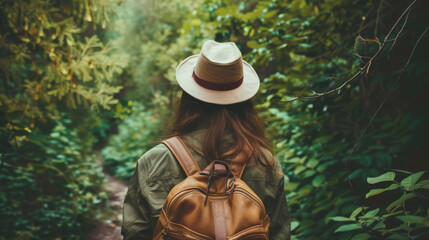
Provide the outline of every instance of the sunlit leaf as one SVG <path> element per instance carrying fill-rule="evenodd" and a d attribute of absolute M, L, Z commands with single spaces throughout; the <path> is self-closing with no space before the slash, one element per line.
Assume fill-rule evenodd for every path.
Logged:
<path fill-rule="evenodd" d="M 396 218 L 397 218 L 404 222 L 411 223 L 425 223 L 425 222 L 429 223 L 429 220 L 425 218 L 420 216 L 408 215 L 406 216 L 396 216 Z"/>
<path fill-rule="evenodd" d="M 373 184 L 381 182 L 390 181 L 394 181 L 395 177 L 395 173 L 393 172 L 388 172 L 376 177 L 372 178 L 368 177 L 367 180 L 367 181 L 369 184 Z"/>
<path fill-rule="evenodd" d="M 272 11 L 268 11 L 268 12 L 264 14 L 264 18 L 271 18 L 275 16 L 278 12 L 278 10 L 270 10 Z"/>
<path fill-rule="evenodd" d="M 367 218 L 365 219 L 372 218 L 379 212 L 379 208 L 376 209 L 368 211 L 364 216 L 360 217 L 363 218 Z"/>
<path fill-rule="evenodd" d="M 341 222 L 354 221 L 354 219 L 352 218 L 348 218 L 340 216 L 337 216 L 329 218 L 334 221 Z"/>
<path fill-rule="evenodd" d="M 291 231 L 292 231 L 298 227 L 299 226 L 299 222 L 297 221 L 291 221 Z"/>
<path fill-rule="evenodd" d="M 359 207 L 357 208 L 351 213 L 350 218 L 356 219 L 355 218 L 358 214 L 364 210 L 364 209 L 363 207 Z"/>
<path fill-rule="evenodd" d="M 392 203 L 388 206 L 386 208 L 387 211 L 390 212 L 390 210 L 406 201 L 415 197 L 416 197 L 416 194 L 414 193 L 408 193 L 404 195 L 403 195 L 397 200 Z"/>
<path fill-rule="evenodd" d="M 410 190 L 414 185 L 420 178 L 424 173 L 426 171 L 423 171 L 416 173 L 409 176 L 401 181 L 401 186 L 403 186 L 406 190 Z"/>
<path fill-rule="evenodd" d="M 389 187 L 382 189 L 372 189 L 365 195 L 366 197 L 367 198 L 377 195 L 386 191 L 388 191 L 396 189 L 401 185 L 395 183 L 393 185 L 392 183 Z"/>
<path fill-rule="evenodd" d="M 298 45 L 304 48 L 310 48 L 313 46 L 311 44 L 307 43 L 301 43 Z"/>
<path fill-rule="evenodd" d="M 337 232 L 342 232 L 351 231 L 359 229 L 362 229 L 362 226 L 361 225 L 356 223 L 357 224 L 350 224 L 341 226 L 334 231 Z"/>
<path fill-rule="evenodd" d="M 418 182 L 411 187 L 410 190 L 421 189 L 429 189 L 429 179 L 425 179 L 427 180 L 423 180 L 419 182 Z"/>
<path fill-rule="evenodd" d="M 248 47 L 255 49 L 260 48 L 264 46 L 264 44 L 260 44 L 256 41 L 248 41 L 247 44 Z"/>

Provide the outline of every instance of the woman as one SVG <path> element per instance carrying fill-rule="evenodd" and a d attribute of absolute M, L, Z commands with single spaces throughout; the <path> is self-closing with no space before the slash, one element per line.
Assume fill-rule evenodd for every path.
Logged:
<path fill-rule="evenodd" d="M 290 239 L 290 219 L 284 191 L 284 179 L 279 162 L 272 154 L 261 123 L 249 99 L 255 95 L 259 87 L 259 78 L 251 66 L 241 58 L 241 53 L 234 43 L 218 43 L 214 41 L 206 41 L 203 46 L 200 54 L 189 57 L 178 66 L 176 73 L 177 80 L 183 91 L 171 134 L 173 136 L 179 136 L 185 143 L 201 170 L 215 160 L 229 161 L 242 152 L 251 149 L 251 153 L 241 178 L 257 195 L 262 201 L 270 219 L 269 239 Z M 126 239 L 151 239 L 162 208 L 168 194 L 173 187 L 185 179 L 186 175 L 173 155 L 165 145 L 159 144 L 147 152 L 139 159 L 124 202 L 122 233 Z"/>

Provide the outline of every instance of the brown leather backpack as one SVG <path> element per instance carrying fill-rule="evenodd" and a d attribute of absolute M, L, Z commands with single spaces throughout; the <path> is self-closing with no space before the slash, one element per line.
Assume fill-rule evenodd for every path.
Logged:
<path fill-rule="evenodd" d="M 165 202 L 153 235 L 153 239 L 181 239 L 197 240 L 208 239 L 225 240 L 248 239 L 268 239 L 269 219 L 262 201 L 240 178 L 247 161 L 246 154 L 241 154 L 232 160 L 230 164 L 220 161 L 215 161 L 201 171 L 190 153 L 179 137 L 173 137 L 163 142 L 171 151 L 187 174 L 187 178 L 173 188 L 170 192 Z"/>

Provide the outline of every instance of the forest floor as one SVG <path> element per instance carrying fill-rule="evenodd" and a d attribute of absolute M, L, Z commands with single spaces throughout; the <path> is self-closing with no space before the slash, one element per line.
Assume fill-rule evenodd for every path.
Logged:
<path fill-rule="evenodd" d="M 106 211 L 108 214 L 99 222 L 98 226 L 93 229 L 89 234 L 87 240 L 122 240 L 123 238 L 121 235 L 122 211 L 123 203 L 128 187 L 120 180 L 112 176 L 108 172 L 104 171 L 106 175 L 106 180 L 104 186 L 105 191 L 107 191 L 109 198 L 109 202 L 106 207 Z M 98 154 L 96 160 L 97 164 L 103 166 L 101 158 L 101 154 Z"/>

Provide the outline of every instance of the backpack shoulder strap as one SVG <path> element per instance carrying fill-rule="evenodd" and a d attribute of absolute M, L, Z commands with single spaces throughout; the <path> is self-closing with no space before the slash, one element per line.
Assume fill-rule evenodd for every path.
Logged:
<path fill-rule="evenodd" d="M 195 160 L 190 153 L 188 149 L 181 139 L 177 136 L 173 137 L 163 141 L 163 142 L 170 150 L 178 161 L 181 166 L 185 172 L 187 176 L 190 176 L 196 173 L 201 171 L 198 165 Z"/>

